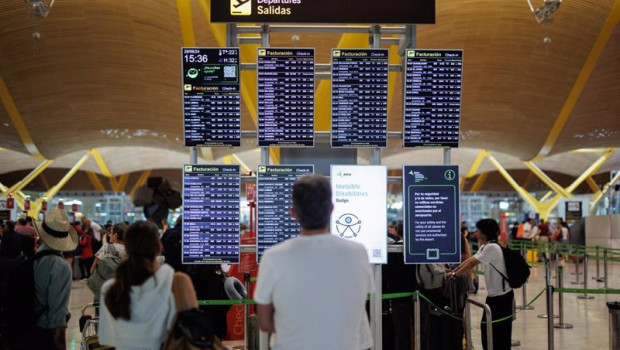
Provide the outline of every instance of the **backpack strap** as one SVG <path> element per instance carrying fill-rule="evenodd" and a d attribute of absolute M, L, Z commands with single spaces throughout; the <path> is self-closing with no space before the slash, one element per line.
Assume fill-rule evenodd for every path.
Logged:
<path fill-rule="evenodd" d="M 502 290 L 504 291 L 506 290 L 505 285 L 507 281 L 509 281 L 508 277 L 497 269 L 493 264 L 490 264 L 490 266 L 498 272 L 502 277 Z M 503 251 L 500 245 L 495 241 L 490 241 L 487 243 L 494 243 L 500 246 L 500 250 L 502 253 L 502 260 L 503 258 Z"/>

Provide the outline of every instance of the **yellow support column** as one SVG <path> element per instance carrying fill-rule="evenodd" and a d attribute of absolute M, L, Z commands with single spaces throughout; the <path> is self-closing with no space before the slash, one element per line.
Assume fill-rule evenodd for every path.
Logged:
<path fill-rule="evenodd" d="M 135 195 L 135 191 L 141 186 L 145 184 L 152 171 L 153 170 L 149 169 L 143 172 L 132 188 L 131 192 L 130 193 L 130 197 L 132 197 Z"/>
<path fill-rule="evenodd" d="M 29 184 L 46 169 L 50 165 L 55 161 L 51 160 L 46 160 L 41 163 L 27 175 L 22 179 L 2 193 L 0 196 L 5 196 L 9 193 L 15 193 L 22 190 L 24 188 Z"/>
<path fill-rule="evenodd" d="M 610 189 L 613 186 L 619 181 L 620 181 L 620 172 L 617 172 L 615 176 L 611 179 L 611 181 L 604 186 L 602 191 L 600 191 L 596 193 L 591 197 L 590 202 L 590 212 L 593 213 L 594 208 L 603 197 Z"/>
<path fill-rule="evenodd" d="M 539 168 L 531 161 L 523 162 L 531 171 L 551 189 L 565 198 L 572 197 L 572 195 L 568 193 L 559 185 L 550 178 Z"/>
<path fill-rule="evenodd" d="M 586 181 L 590 188 L 593 192 L 594 194 L 598 194 L 600 191 L 599 187 L 595 180 L 591 176 L 587 178 Z"/>
<path fill-rule="evenodd" d="M 20 196 L 16 196 L 12 197 L 15 198 L 15 202 L 17 203 L 17 207 L 22 210 L 23 210 L 24 206 L 24 198 Z M 8 192 L 8 187 L 7 187 L 1 183 L 0 184 L 0 191 L 4 192 Z"/>
<path fill-rule="evenodd" d="M 484 172 L 484 173 L 479 174 L 476 180 L 472 186 L 470 190 L 470 192 L 478 192 L 482 187 L 488 177 L 489 173 L 488 172 Z"/>
<path fill-rule="evenodd" d="M 94 189 L 100 192 L 104 192 L 105 190 L 105 188 L 102 183 L 98 177 L 94 172 L 88 171 L 86 173 L 89 179 L 93 185 Z"/>
<path fill-rule="evenodd" d="M 91 155 L 92 155 L 92 151 L 89 151 L 73 166 L 61 180 L 41 197 L 31 204 L 31 209 L 29 212 L 29 216 L 37 217 L 41 209 L 41 205 L 43 198 L 47 198 L 49 202 L 75 174 L 86 162 Z"/>

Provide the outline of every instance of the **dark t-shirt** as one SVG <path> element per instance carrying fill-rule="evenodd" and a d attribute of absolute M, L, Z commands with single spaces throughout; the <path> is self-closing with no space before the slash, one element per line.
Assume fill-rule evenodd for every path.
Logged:
<path fill-rule="evenodd" d="M 6 258 L 13 259 L 17 258 L 20 254 L 22 249 L 22 242 L 21 235 L 13 230 L 9 232 L 5 232 L 2 237 L 2 240 L 0 244 L 0 257 Z"/>

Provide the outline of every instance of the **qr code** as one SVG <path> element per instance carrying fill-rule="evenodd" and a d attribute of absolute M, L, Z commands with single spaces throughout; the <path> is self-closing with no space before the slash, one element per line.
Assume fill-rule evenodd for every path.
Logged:
<path fill-rule="evenodd" d="M 380 249 L 372 249 L 372 257 L 375 258 L 381 258 L 382 256 L 382 250 Z"/>
<path fill-rule="evenodd" d="M 236 78 L 236 67 L 231 65 L 232 66 L 224 66 L 224 78 Z"/>

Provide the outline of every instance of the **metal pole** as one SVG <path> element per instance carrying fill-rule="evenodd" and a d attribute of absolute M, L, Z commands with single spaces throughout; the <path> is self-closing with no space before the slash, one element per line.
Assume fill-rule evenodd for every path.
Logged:
<path fill-rule="evenodd" d="M 571 284 L 575 284 L 579 285 L 584 283 L 580 281 L 579 275 L 581 274 L 580 269 L 580 259 L 579 252 L 577 249 L 577 253 L 575 256 L 575 269 L 576 281 L 572 281 Z"/>
<path fill-rule="evenodd" d="M 197 147 L 194 147 L 190 148 L 190 163 L 193 164 L 197 164 L 198 162 L 197 157 L 198 159 L 198 149 Z"/>
<path fill-rule="evenodd" d="M 250 339 L 252 336 L 249 329 L 250 327 L 249 317 L 250 319 L 250 305 L 245 303 L 244 308 L 244 330 L 245 350 L 249 350 L 250 346 Z M 245 272 L 244 277 L 244 281 L 246 292 L 246 299 L 250 294 L 250 274 Z"/>
<path fill-rule="evenodd" d="M 466 349 L 468 350 L 472 350 L 473 348 L 472 340 L 471 335 L 471 316 L 470 303 L 466 303 L 465 311 L 466 329 Z"/>
<path fill-rule="evenodd" d="M 519 309 L 524 310 L 534 310 L 534 307 L 530 305 L 528 307 L 527 302 L 527 280 L 526 282 L 522 287 L 522 306 L 519 307 Z M 524 258 L 526 257 L 526 253 L 523 244 L 520 249 L 521 254 Z"/>
<path fill-rule="evenodd" d="M 604 261 L 604 289 L 608 289 L 608 264 L 607 257 L 608 253 L 607 249 L 604 249 L 603 255 Z"/>
<path fill-rule="evenodd" d="M 569 329 L 573 328 L 573 324 L 564 323 L 564 316 L 563 297 L 563 293 L 561 290 L 563 287 L 563 267 L 558 265 L 557 270 L 557 278 L 558 288 L 560 289 L 559 294 L 559 323 L 554 324 L 554 328 L 565 329 Z"/>
<path fill-rule="evenodd" d="M 414 343 L 414 350 L 421 350 L 421 298 L 417 290 L 414 299 L 414 330 L 415 336 Z M 378 339 L 374 341 L 379 341 Z"/>
<path fill-rule="evenodd" d="M 493 340 L 492 317 L 492 313 L 490 307 L 486 304 L 484 304 L 484 310 L 486 317 L 487 323 L 486 321 L 487 337 L 487 350 L 493 350 Z"/>
<path fill-rule="evenodd" d="M 550 266 L 547 262 L 546 266 L 547 294 L 547 315 L 553 315 L 553 287 L 550 282 L 551 276 L 551 271 Z M 547 327 L 548 335 L 548 350 L 554 350 L 554 326 L 553 317 L 548 317 Z"/>
<path fill-rule="evenodd" d="M 584 289 L 588 289 L 588 270 L 589 260 L 588 255 L 586 252 L 584 255 Z M 586 291 L 583 295 L 576 296 L 580 299 L 588 299 L 586 300 L 594 299 L 594 296 L 589 296 Z"/>
<path fill-rule="evenodd" d="M 269 148 L 261 148 L 261 164 L 266 165 L 268 165 L 270 162 L 269 152 Z"/>
<path fill-rule="evenodd" d="M 597 280 L 597 281 L 601 279 L 600 276 L 600 257 L 599 250 L 600 248 L 597 244 L 596 249 L 596 277 L 592 277 L 592 279 Z"/>
<path fill-rule="evenodd" d="M 448 147 L 443 149 L 443 164 L 446 165 L 450 165 L 451 163 L 451 148 Z"/>
<path fill-rule="evenodd" d="M 549 261 L 545 261 L 546 275 L 547 297 L 547 302 L 549 302 L 549 287 L 551 286 L 552 289 L 551 280 L 551 271 Z M 555 314 L 549 312 L 549 305 L 547 305 L 547 313 L 545 314 L 541 314 L 537 316 L 538 318 L 549 319 L 558 318 L 558 315 L 554 315 Z M 553 324 L 551 321 L 551 328 L 553 328 Z M 549 317 L 549 315 L 552 315 L 552 317 Z M 550 301 L 553 303 L 553 300 Z"/>
<path fill-rule="evenodd" d="M 382 288 L 382 282 L 381 284 L 382 275 L 381 271 L 382 265 L 378 264 L 374 264 L 374 274 L 375 292 L 370 295 L 370 310 L 371 324 L 373 335 L 374 340 L 372 350 L 382 350 Z"/>

